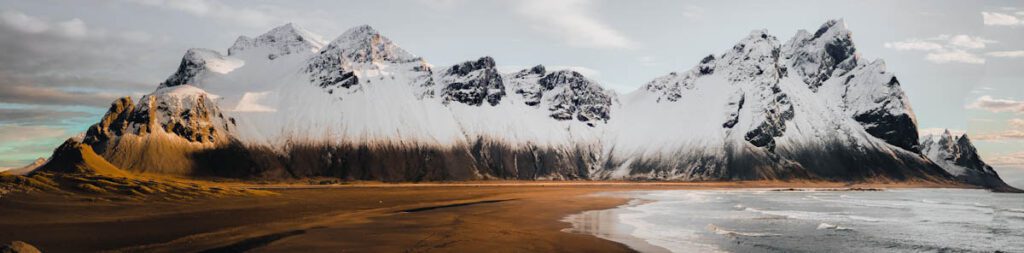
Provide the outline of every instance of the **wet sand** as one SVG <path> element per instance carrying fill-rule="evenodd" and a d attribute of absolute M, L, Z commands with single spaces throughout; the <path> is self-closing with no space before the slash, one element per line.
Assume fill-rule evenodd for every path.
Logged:
<path fill-rule="evenodd" d="M 47 252 L 118 251 L 173 252 L 297 252 L 428 252 L 629 252 L 633 250 L 621 244 L 586 235 L 562 232 L 571 225 L 561 221 L 566 216 L 588 210 L 607 209 L 626 203 L 628 199 L 593 195 L 599 192 L 646 190 L 781 187 L 937 187 L 941 185 L 913 184 L 852 185 L 837 183 L 750 182 L 704 183 L 499 182 L 478 183 L 388 184 L 373 183 L 327 186 L 316 186 L 292 184 L 264 185 L 231 184 L 235 187 L 268 189 L 279 194 L 268 196 L 229 197 L 183 201 L 111 202 L 92 202 L 45 194 L 17 195 L 0 197 L 0 241 L 20 240 L 28 242 Z"/>

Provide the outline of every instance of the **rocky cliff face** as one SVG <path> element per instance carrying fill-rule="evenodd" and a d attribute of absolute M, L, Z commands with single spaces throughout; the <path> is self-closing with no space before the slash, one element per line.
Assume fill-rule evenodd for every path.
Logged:
<path fill-rule="evenodd" d="M 953 180 L 953 176 L 919 151 L 915 116 L 899 83 L 880 60 L 866 61 L 858 54 L 851 35 L 842 20 L 828 21 L 813 33 L 802 31 L 784 44 L 765 30 L 753 31 L 729 49 L 700 59 L 693 68 L 656 78 L 637 91 L 620 96 L 577 71 L 548 69 L 541 65 L 511 73 L 500 73 L 496 60 L 488 56 L 437 69 L 368 26 L 353 27 L 329 43 L 295 25 L 286 25 L 254 38 L 240 37 L 224 56 L 213 50 L 194 49 L 185 54 L 180 68 L 154 92 L 135 104 L 129 97 L 115 101 L 107 115 L 87 132 L 83 141 L 112 163 L 128 170 L 241 177 L 292 177 L 329 176 L 347 179 L 401 181 L 513 178 L 518 179 L 634 179 L 657 180 L 811 179 L 858 181 L 883 180 Z"/>
<path fill-rule="evenodd" d="M 161 88 L 151 94 L 142 97 L 138 104 L 134 103 L 130 97 L 121 98 L 112 103 L 110 108 L 100 121 L 88 129 L 82 141 L 118 167 L 134 171 L 163 172 L 189 174 L 196 169 L 192 166 L 190 153 L 229 142 L 235 123 L 233 119 L 224 116 L 217 105 L 215 97 L 191 85 L 180 85 Z"/>
<path fill-rule="evenodd" d="M 444 87 L 441 91 L 445 104 L 453 101 L 469 105 L 479 106 L 485 103 L 491 106 L 495 106 L 500 103 L 502 98 L 506 95 L 504 82 L 501 74 L 497 71 L 494 60 L 490 57 L 483 57 L 478 60 L 465 62 L 451 67 L 445 70 L 438 80 Z"/>
<path fill-rule="evenodd" d="M 958 136 L 953 136 L 947 129 L 943 134 L 925 136 L 921 145 L 922 151 L 925 155 L 959 180 L 971 184 L 984 186 L 989 188 L 1007 190 L 1007 191 L 1016 190 L 1003 182 L 996 171 L 982 160 L 978 154 L 976 149 L 966 134 Z"/>

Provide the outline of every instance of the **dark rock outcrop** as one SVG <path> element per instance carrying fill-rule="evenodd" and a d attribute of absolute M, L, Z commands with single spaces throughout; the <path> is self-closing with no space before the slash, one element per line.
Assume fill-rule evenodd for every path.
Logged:
<path fill-rule="evenodd" d="M 551 117 L 558 120 L 570 120 L 574 119 L 591 124 L 598 122 L 605 122 L 610 119 L 612 96 L 597 84 L 584 77 L 579 73 L 574 71 L 563 70 L 550 73 L 542 78 L 538 82 L 543 89 L 550 92 L 545 92 L 545 96 L 550 96 L 550 102 L 548 108 Z"/>
<path fill-rule="evenodd" d="M 476 61 L 469 61 L 451 67 L 445 72 L 441 82 L 445 83 L 441 93 L 445 102 L 453 101 L 469 105 L 478 106 L 486 102 L 492 106 L 497 105 L 506 94 L 504 85 L 501 74 L 496 70 L 494 60 L 490 57 L 483 57 Z"/>

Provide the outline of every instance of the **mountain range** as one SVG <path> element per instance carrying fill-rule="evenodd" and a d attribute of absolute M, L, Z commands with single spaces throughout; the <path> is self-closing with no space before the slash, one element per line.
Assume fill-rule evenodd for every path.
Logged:
<path fill-rule="evenodd" d="M 99 122 L 69 142 L 87 145 L 114 166 L 128 171 L 195 176 L 250 178 L 332 177 L 351 180 L 413 181 L 501 179 L 540 180 L 669 180 L 692 181 L 745 180 L 915 181 L 960 182 L 998 190 L 1014 190 L 980 159 L 967 137 L 937 136 L 919 140 L 916 117 L 897 77 L 887 70 L 885 62 L 861 57 L 843 20 L 830 20 L 813 32 L 802 30 L 784 42 L 764 30 L 754 30 L 724 51 L 696 61 L 696 66 L 657 77 L 629 94 L 618 94 L 575 70 L 552 70 L 541 65 L 509 73 L 499 71 L 496 60 L 487 56 L 440 68 L 407 51 L 370 26 L 353 27 L 332 41 L 289 23 L 255 37 L 241 36 L 225 53 L 207 49 L 188 49 L 177 70 L 147 96 L 118 98 Z"/>

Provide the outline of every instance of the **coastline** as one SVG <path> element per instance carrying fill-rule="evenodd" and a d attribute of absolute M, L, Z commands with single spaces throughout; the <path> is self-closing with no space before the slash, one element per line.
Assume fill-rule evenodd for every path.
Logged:
<path fill-rule="evenodd" d="M 626 192 L 598 193 L 594 195 L 629 199 L 628 203 L 610 209 L 590 210 L 568 216 L 562 220 L 573 224 L 569 232 L 585 234 L 621 243 L 639 252 L 744 252 L 768 250 L 774 251 L 819 251 L 839 249 L 862 252 L 885 251 L 930 251 L 934 250 L 1015 252 L 1024 248 L 1024 244 L 1013 239 L 1024 234 L 1014 231 L 1022 225 L 1018 219 L 1024 216 L 1024 208 L 1016 194 L 969 188 L 899 187 L 879 188 L 786 187 L 782 188 L 733 188 L 636 190 Z M 955 239 L 964 238 L 990 238 L 987 242 Z M 945 231 L 945 233 L 921 233 L 921 231 Z M 1008 223 L 990 223 L 994 220 L 1002 220 Z M 843 237 L 849 240 L 830 240 L 837 237 Z"/>
<path fill-rule="evenodd" d="M 588 211 L 613 209 L 628 203 L 631 199 L 597 193 L 656 190 L 692 190 L 755 188 L 819 188 L 874 187 L 887 188 L 956 187 L 936 184 L 874 184 L 767 182 L 638 183 L 634 182 L 526 182 L 502 181 L 408 184 L 359 183 L 347 185 L 315 186 L 298 184 L 232 185 L 270 190 L 279 194 L 271 196 L 214 198 L 189 201 L 135 202 L 68 201 L 68 196 L 28 195 L 0 199 L 0 240 L 22 240 L 37 246 L 46 252 L 89 251 L 147 251 L 162 252 L 247 249 L 262 252 L 348 250 L 359 251 L 444 251 L 459 252 L 486 251 L 579 252 L 629 252 L 636 251 L 624 244 L 586 234 L 562 232 L 573 227 L 563 220 L 568 216 Z"/>

